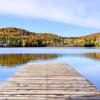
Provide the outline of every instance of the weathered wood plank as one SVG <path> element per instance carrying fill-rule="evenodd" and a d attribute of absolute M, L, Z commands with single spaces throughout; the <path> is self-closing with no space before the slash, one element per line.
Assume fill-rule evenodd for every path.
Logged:
<path fill-rule="evenodd" d="M 84 96 L 96 96 L 100 94 L 96 89 L 94 85 L 92 84 L 71 67 L 70 66 L 63 63 L 34 63 L 30 64 L 27 64 L 23 69 L 18 72 L 17 72 L 3 84 L 0 87 L 0 100 L 70 100 L 69 97 L 73 99 L 73 96 L 77 97 Z M 74 99 L 76 100 L 78 98 Z"/>

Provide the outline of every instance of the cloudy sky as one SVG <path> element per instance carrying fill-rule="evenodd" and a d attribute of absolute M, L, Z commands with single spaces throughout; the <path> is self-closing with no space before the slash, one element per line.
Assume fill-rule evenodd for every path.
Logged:
<path fill-rule="evenodd" d="M 100 0 L 0 0 L 0 27 L 15 27 L 24 28 L 31 31 L 38 32 L 46 32 L 55 33 L 59 35 L 66 36 L 77 36 L 89 34 L 89 33 L 100 32 Z"/>

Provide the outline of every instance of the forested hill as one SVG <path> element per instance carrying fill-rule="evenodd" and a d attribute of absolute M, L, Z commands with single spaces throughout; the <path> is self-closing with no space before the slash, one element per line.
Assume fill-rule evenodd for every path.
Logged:
<path fill-rule="evenodd" d="M 48 33 L 40 33 L 30 32 L 26 30 L 17 28 L 9 27 L 11 28 L 0 28 L 0 47 L 44 47 L 48 46 L 46 47 L 50 46 L 48 47 L 68 46 L 78 47 L 82 46 L 80 47 L 86 46 L 84 47 L 100 46 L 100 33 L 93 34 L 85 36 L 79 37 L 62 37 L 54 34 Z"/>

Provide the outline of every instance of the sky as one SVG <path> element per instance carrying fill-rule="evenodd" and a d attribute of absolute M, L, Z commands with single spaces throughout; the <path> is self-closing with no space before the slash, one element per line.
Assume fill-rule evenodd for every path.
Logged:
<path fill-rule="evenodd" d="M 45 32 L 57 34 L 63 36 L 81 36 L 86 35 L 91 33 L 100 32 L 100 0 L 0 0 L 0 28 L 5 27 L 16 27 L 28 30 L 34 32 Z"/>

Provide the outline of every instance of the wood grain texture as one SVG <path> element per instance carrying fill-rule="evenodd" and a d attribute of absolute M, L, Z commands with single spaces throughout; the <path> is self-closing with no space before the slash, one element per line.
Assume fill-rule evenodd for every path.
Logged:
<path fill-rule="evenodd" d="M 98 96 L 99 94 L 96 89 L 94 85 L 92 84 L 81 75 L 74 69 L 68 65 L 63 63 L 30 63 L 32 64 L 28 64 L 21 69 L 21 70 L 17 72 L 3 84 L 0 87 L 0 100 L 69 100 L 74 97 L 90 96 L 90 97 L 94 96 Z M 76 100 L 78 98 L 74 99 Z"/>

